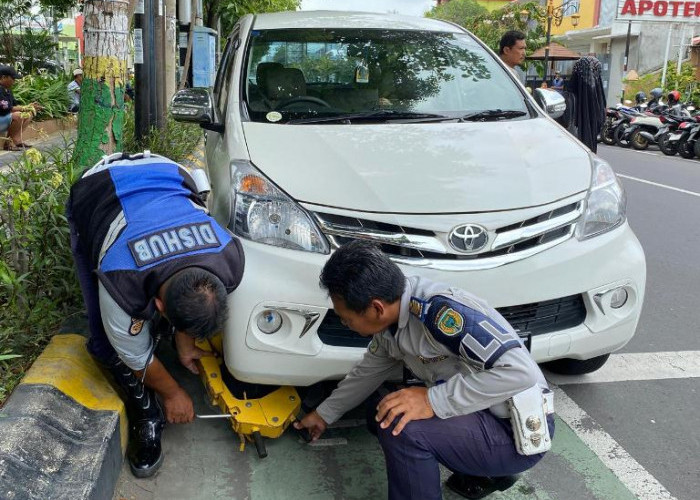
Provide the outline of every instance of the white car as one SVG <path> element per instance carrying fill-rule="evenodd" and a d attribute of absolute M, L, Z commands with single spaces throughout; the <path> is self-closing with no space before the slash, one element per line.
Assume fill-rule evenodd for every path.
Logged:
<path fill-rule="evenodd" d="M 419 275 L 460 287 L 486 299 L 513 324 L 538 362 L 549 362 L 550 369 L 567 373 L 592 372 L 634 335 L 642 307 L 646 275 L 644 252 L 626 220 L 624 192 L 609 164 L 593 154 L 548 116 L 562 113 L 561 98 L 552 91 L 538 91 L 531 97 L 494 53 L 461 27 L 438 20 L 368 13 L 290 12 L 242 17 L 227 41 L 214 88 L 181 90 L 172 101 L 176 119 L 200 122 L 207 131 L 206 154 L 211 187 L 209 203 L 212 214 L 242 240 L 247 261 L 243 281 L 229 299 L 231 312 L 224 336 L 224 358 L 229 371 L 239 380 L 261 384 L 302 385 L 343 377 L 361 356 L 368 341 L 345 328 L 334 313 L 328 295 L 317 286 L 320 270 L 334 249 L 357 238 L 376 241 L 407 275 Z"/>

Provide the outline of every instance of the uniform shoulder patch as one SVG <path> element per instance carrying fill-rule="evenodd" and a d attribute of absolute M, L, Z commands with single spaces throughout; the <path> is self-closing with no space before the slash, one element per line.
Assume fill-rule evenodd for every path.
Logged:
<path fill-rule="evenodd" d="M 463 330 L 464 326 L 464 317 L 459 312 L 448 306 L 443 306 L 435 316 L 435 327 L 444 334 L 448 336 L 452 336 L 460 334 Z"/>
<path fill-rule="evenodd" d="M 371 341 L 368 347 L 369 352 L 373 353 L 374 355 L 377 351 L 379 346 L 376 337 L 373 336 Z"/>
<path fill-rule="evenodd" d="M 509 349 L 521 346 L 520 341 L 510 332 L 487 314 L 483 308 L 473 308 L 466 304 L 446 296 L 437 295 L 431 298 L 428 303 L 427 312 L 423 321 L 427 329 L 435 340 L 445 346 L 453 353 L 459 355 L 469 363 L 482 369 L 489 369 L 500 356 Z"/>
<path fill-rule="evenodd" d="M 143 329 L 143 328 L 145 321 L 144 319 L 134 318 L 132 316 L 131 320 L 131 324 L 129 330 L 129 334 L 133 336 L 140 334 Z"/>

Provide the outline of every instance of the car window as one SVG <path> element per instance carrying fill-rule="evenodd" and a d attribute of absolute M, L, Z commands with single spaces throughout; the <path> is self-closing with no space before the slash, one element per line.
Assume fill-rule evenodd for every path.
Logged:
<path fill-rule="evenodd" d="M 398 30 L 289 29 L 285 30 L 253 30 L 247 52 L 245 100 L 252 120 L 271 121 L 384 110 L 437 114 L 457 117 L 476 111 L 491 109 L 527 111 L 524 96 L 503 67 L 469 34 Z"/>

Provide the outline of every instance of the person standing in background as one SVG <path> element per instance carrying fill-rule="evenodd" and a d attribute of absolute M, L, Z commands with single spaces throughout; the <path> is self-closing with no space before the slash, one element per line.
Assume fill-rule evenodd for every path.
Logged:
<path fill-rule="evenodd" d="M 73 70 L 73 80 L 68 84 L 67 88 L 70 100 L 69 112 L 76 113 L 79 111 L 80 105 L 80 90 L 83 77 L 83 72 L 80 68 Z"/>
<path fill-rule="evenodd" d="M 501 59 L 511 70 L 516 77 L 523 83 L 525 83 L 525 72 L 518 66 L 525 61 L 526 51 L 526 37 L 524 33 L 514 30 L 506 32 L 502 37 L 499 43 L 499 55 Z"/>
<path fill-rule="evenodd" d="M 568 90 L 574 95 L 574 117 L 573 121 L 576 128 L 576 135 L 578 139 L 591 149 L 594 153 L 597 152 L 597 137 L 601 130 L 605 119 L 605 113 L 606 101 L 601 77 L 602 67 L 600 61 L 592 56 L 583 56 L 574 64 Z"/>

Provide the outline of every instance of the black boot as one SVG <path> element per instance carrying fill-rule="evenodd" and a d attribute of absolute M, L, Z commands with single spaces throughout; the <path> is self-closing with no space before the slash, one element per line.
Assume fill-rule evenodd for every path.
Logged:
<path fill-rule="evenodd" d="M 520 475 L 497 477 L 480 477 L 457 473 L 453 473 L 448 479 L 446 484 L 449 488 L 462 496 L 471 500 L 477 500 L 485 497 L 496 491 L 505 491 L 516 483 Z"/>
<path fill-rule="evenodd" d="M 132 473 L 139 478 L 150 477 L 159 469 L 163 461 L 163 456 L 161 446 L 161 436 L 165 423 L 163 411 L 153 391 L 145 386 L 136 376 L 130 368 L 117 358 L 108 365 L 109 370 L 118 385 L 126 395 L 126 408 L 129 421 L 129 441 L 127 451 L 127 455 Z"/>

